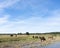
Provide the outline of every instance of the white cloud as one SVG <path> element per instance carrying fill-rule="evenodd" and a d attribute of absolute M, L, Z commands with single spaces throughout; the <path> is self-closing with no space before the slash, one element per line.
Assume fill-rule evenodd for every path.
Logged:
<path fill-rule="evenodd" d="M 14 28 L 17 29 L 18 31 L 26 32 L 26 31 L 29 31 L 29 32 L 50 32 L 50 31 L 60 31 L 59 27 L 60 28 L 60 12 L 58 11 L 57 12 L 54 11 L 54 12 L 52 12 L 51 16 L 44 18 L 41 16 L 40 17 L 32 17 L 32 18 L 27 19 L 21 22 L 18 21 L 20 23 L 16 23 L 16 26 L 17 28 Z M 55 12 L 55 13 L 54 12 Z M 58 12 L 59 12 L 59 13 Z"/>
<path fill-rule="evenodd" d="M 0 24 L 3 24 L 1 25 L 0 26 L 0 32 L 5 33 L 3 32 L 7 33 L 11 33 L 24 32 L 28 31 L 31 32 L 45 32 L 56 31 L 60 31 L 60 13 L 58 9 L 57 11 L 53 11 L 51 12 L 51 16 L 45 18 L 41 16 L 39 18 L 38 16 L 34 17 L 34 16 L 30 18 L 23 20 L 21 20 L 17 19 L 19 20 L 15 19 L 18 21 L 9 21 L 8 18 L 9 20 L 9 15 L 5 15 L 4 17 L 0 18 Z"/>
<path fill-rule="evenodd" d="M 1 17 L 0 18 L 0 25 L 8 22 L 9 15 L 5 15 Z"/>
<path fill-rule="evenodd" d="M 20 0 L 20 2 L 19 2 L 13 6 L 12 7 L 12 8 L 17 9 L 23 9 L 24 10 L 30 7 L 30 9 L 34 10 L 32 11 L 37 10 L 35 11 L 39 10 L 42 11 L 40 10 L 45 10 L 46 12 L 47 8 L 46 10 L 46 5 L 47 7 L 50 2 L 51 1 L 46 0 Z"/>
<path fill-rule="evenodd" d="M 5 8 L 9 7 L 13 5 L 19 1 L 21 0 L 5 0 L 2 2 L 0 2 L 0 8 Z"/>
<path fill-rule="evenodd" d="M 21 7 L 19 4 L 18 7 L 16 5 L 17 8 L 19 7 L 20 10 L 21 8 L 24 9 L 29 6 L 31 7 L 34 12 L 33 13 L 33 17 L 26 19 L 22 20 L 16 19 L 16 21 L 9 21 L 10 15 L 5 15 L 4 12 L 5 14 L 4 9 L 5 8 L 7 8 L 13 6 L 11 7 L 15 8 L 13 5 L 18 2 L 19 2 L 20 0 L 6 0 L 2 2 L 0 2 L 0 17 L 1 15 L 0 20 L 0 33 L 11 33 L 15 32 L 13 33 L 22 32 L 27 32 L 25 31 L 34 32 L 45 32 L 56 31 L 60 31 L 60 10 L 50 11 L 47 9 L 46 8 L 44 5 L 48 5 L 49 3 L 49 1 L 45 2 L 47 1 L 42 1 L 40 0 L 41 2 L 42 3 L 38 2 L 40 3 L 36 2 L 38 0 L 29 0 L 31 1 L 23 0 L 23 2 L 22 0 L 21 1 L 22 1 L 22 4 L 20 1 L 21 4 Z M 38 14 L 41 12 L 44 12 L 45 13 L 50 12 L 50 15 L 47 17 L 39 16 Z M 36 12 L 33 10 L 37 9 Z M 38 9 L 38 13 L 37 11 Z M 43 14 L 43 13 L 42 13 L 42 14 Z"/>

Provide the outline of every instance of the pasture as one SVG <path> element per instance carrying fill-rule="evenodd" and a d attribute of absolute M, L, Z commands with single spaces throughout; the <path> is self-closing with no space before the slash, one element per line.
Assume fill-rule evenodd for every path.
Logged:
<path fill-rule="evenodd" d="M 20 46 L 23 46 L 27 44 L 28 45 L 29 44 L 38 43 L 42 45 L 46 45 L 54 42 L 60 41 L 60 34 L 55 34 L 57 35 L 51 34 L 46 34 L 34 35 L 17 35 L 18 36 L 14 35 L 13 36 L 6 34 L 8 35 L 0 35 L 0 48 L 10 48 L 8 47 L 12 48 L 13 45 L 13 48 L 23 48 Z M 44 36 L 46 39 L 46 41 L 41 42 L 41 39 L 39 37 L 41 37 Z M 33 38 L 33 36 L 35 37 L 38 36 L 38 37 L 39 38 Z M 53 39 L 51 38 L 53 35 Z"/>

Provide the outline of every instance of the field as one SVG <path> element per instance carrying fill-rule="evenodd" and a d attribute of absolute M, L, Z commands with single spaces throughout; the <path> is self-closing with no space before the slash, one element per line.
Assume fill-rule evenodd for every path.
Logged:
<path fill-rule="evenodd" d="M 22 46 L 35 43 L 40 43 L 41 45 L 45 45 L 55 42 L 60 41 L 60 34 L 47 34 L 35 35 L 19 35 L 15 36 L 17 35 L 11 36 L 7 34 L 8 35 L 0 35 L 0 48 L 22 48 Z M 46 41 L 40 42 L 42 41 L 38 38 L 34 38 L 31 36 L 41 36 L 39 37 L 44 36 L 46 39 Z M 48 37 L 50 37 L 53 36 L 53 39 L 49 39 Z"/>

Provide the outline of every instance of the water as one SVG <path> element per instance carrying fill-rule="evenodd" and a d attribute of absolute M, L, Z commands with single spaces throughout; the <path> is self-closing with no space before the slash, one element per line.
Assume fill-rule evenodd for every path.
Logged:
<path fill-rule="evenodd" d="M 60 42 L 56 42 L 58 43 L 51 44 L 45 47 L 48 48 L 60 48 Z"/>
<path fill-rule="evenodd" d="M 40 43 L 38 43 L 30 44 L 21 46 L 21 48 L 60 48 L 60 42 L 57 42 L 55 43 L 43 46 L 42 47 Z"/>

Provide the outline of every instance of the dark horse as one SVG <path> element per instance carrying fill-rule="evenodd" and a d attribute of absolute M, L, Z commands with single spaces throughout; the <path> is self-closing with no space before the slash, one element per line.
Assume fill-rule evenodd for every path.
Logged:
<path fill-rule="evenodd" d="M 39 37 L 41 41 L 42 43 L 42 41 L 46 41 L 46 39 L 43 35 L 43 37 Z"/>
<path fill-rule="evenodd" d="M 40 38 L 37 36 L 32 36 L 32 38 Z"/>

